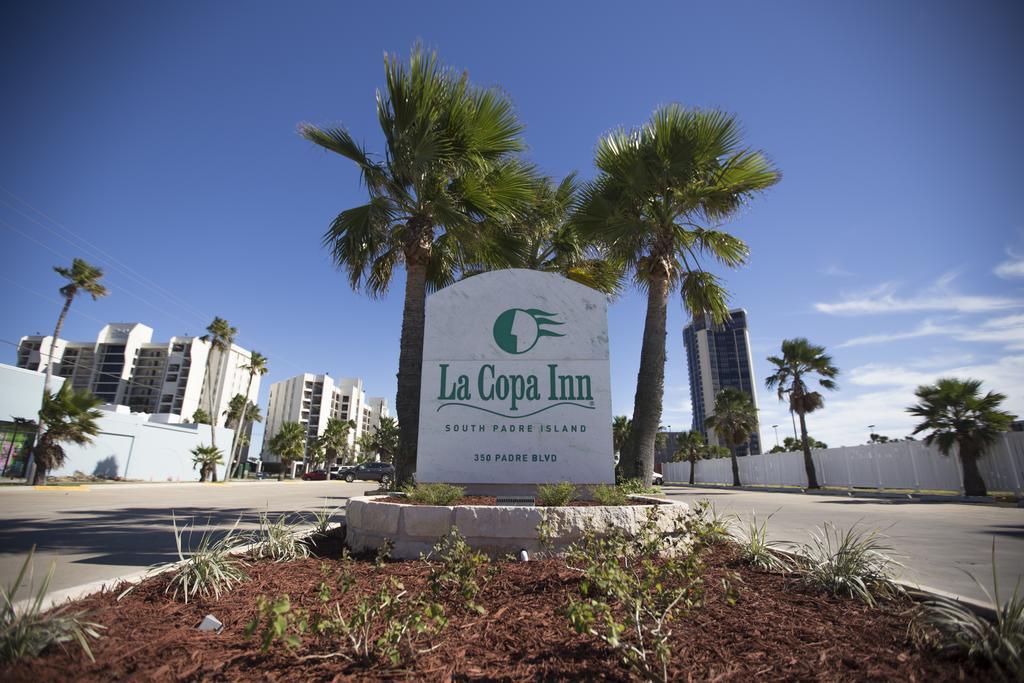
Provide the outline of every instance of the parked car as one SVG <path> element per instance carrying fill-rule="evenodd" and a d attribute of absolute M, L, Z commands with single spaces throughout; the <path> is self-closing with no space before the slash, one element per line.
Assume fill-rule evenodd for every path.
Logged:
<path fill-rule="evenodd" d="M 384 483 L 389 483 L 394 480 L 395 470 L 391 463 L 375 462 L 371 461 L 362 463 L 356 466 L 344 467 L 340 469 L 339 476 L 349 483 L 358 480 L 377 481 Z"/>
<path fill-rule="evenodd" d="M 306 472 L 301 475 L 301 479 L 307 481 L 319 481 L 327 479 L 326 471 L 318 469 Z"/>
<path fill-rule="evenodd" d="M 653 472 L 652 485 L 659 486 L 663 484 L 663 475 L 657 472 Z"/>

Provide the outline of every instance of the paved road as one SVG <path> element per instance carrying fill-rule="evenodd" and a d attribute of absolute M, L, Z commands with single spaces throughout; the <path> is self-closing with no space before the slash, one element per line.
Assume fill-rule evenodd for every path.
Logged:
<path fill-rule="evenodd" d="M 962 570 L 969 571 L 991 591 L 992 582 L 991 555 L 993 537 L 996 543 L 996 564 L 1002 599 L 1007 599 L 1024 572 L 1024 508 L 954 503 L 923 503 L 906 500 L 829 496 L 677 486 L 665 486 L 664 490 L 670 497 L 690 501 L 705 498 L 713 502 L 719 512 L 738 515 L 747 521 L 754 512 L 760 521 L 773 513 L 768 525 L 770 536 L 779 541 L 806 542 L 808 533 L 828 520 L 843 528 L 858 523 L 869 529 L 878 529 L 887 537 L 884 541 L 895 549 L 898 561 L 905 564 L 901 579 L 975 599 L 984 599 L 984 594 Z"/>
<path fill-rule="evenodd" d="M 228 529 L 242 516 L 244 526 L 253 527 L 260 513 L 307 512 L 327 506 L 344 508 L 347 499 L 377 486 L 370 482 L 278 482 L 274 481 L 221 484 L 152 484 L 94 485 L 85 490 L 64 489 L 56 486 L 42 492 L 28 487 L 0 487 L 0 580 L 5 585 L 12 583 L 28 551 L 34 543 L 37 547 L 35 570 L 37 583 L 54 560 L 57 564 L 50 591 L 115 577 L 178 559 L 172 529 L 172 510 L 181 528 L 182 522 L 194 520 L 197 542 L 202 531 L 210 527 Z M 17 597 L 26 597 L 24 589 Z"/>
<path fill-rule="evenodd" d="M 11 583 L 27 551 L 34 544 L 38 545 L 37 577 L 53 559 L 58 563 L 51 591 L 113 577 L 177 559 L 171 528 L 171 510 L 180 519 L 194 519 L 200 530 L 210 527 L 228 528 L 241 516 L 249 526 L 260 512 L 304 512 L 327 505 L 343 507 L 346 499 L 375 487 L 372 483 L 316 482 L 279 483 L 263 482 L 220 485 L 180 484 L 103 485 L 83 490 L 0 488 L 0 582 Z M 968 597 L 983 598 L 982 593 L 960 569 L 966 569 L 990 586 L 990 555 L 993 536 L 997 543 L 997 567 L 1005 596 L 1024 569 L 1024 509 L 945 503 L 915 503 L 903 501 L 667 486 L 664 491 L 672 497 L 690 501 L 702 498 L 712 500 L 720 511 L 747 516 L 753 511 L 762 518 L 774 512 L 768 528 L 777 540 L 805 541 L 808 531 L 828 520 L 843 526 L 858 523 L 883 530 L 905 565 L 904 578 Z"/>

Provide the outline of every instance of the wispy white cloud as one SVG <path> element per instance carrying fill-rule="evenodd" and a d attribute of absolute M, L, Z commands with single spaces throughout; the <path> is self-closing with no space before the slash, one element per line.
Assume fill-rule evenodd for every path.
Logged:
<path fill-rule="evenodd" d="M 963 327 L 945 324 L 936 324 L 928 319 L 913 329 L 901 332 L 883 333 L 852 338 L 838 345 L 840 348 L 845 347 L 884 343 L 921 337 L 941 335 L 952 335 L 963 331 Z"/>
<path fill-rule="evenodd" d="M 1017 254 L 1013 250 L 1007 249 L 1007 253 L 1010 258 L 1000 263 L 995 267 L 994 272 L 997 276 L 1005 279 L 1018 278 L 1024 278 L 1024 256 Z"/>
<path fill-rule="evenodd" d="M 953 290 L 951 286 L 957 275 L 956 271 L 942 275 L 930 288 L 911 296 L 902 296 L 897 293 L 898 285 L 892 282 L 886 282 L 871 290 L 847 295 L 838 301 L 815 303 L 814 308 L 820 312 L 833 315 L 869 315 L 876 314 L 939 311 L 948 311 L 960 313 L 983 313 L 1024 307 L 1024 300 L 998 296 L 962 294 Z"/>
<path fill-rule="evenodd" d="M 910 330 L 888 333 L 883 333 L 852 338 L 838 345 L 839 348 L 892 342 L 930 336 L 947 336 L 961 342 L 985 342 L 1006 344 L 1009 350 L 1024 350 L 1024 313 L 985 320 L 978 325 L 970 326 L 926 320 L 915 328 Z"/>
<path fill-rule="evenodd" d="M 961 363 L 954 358 L 945 364 L 926 369 L 900 364 L 872 363 L 855 368 L 841 376 L 842 382 L 838 392 L 825 392 L 825 407 L 807 416 L 808 432 L 831 446 L 854 445 L 866 442 L 870 431 L 899 438 L 910 434 L 917 421 L 905 409 L 916 402 L 914 391 L 918 385 L 934 383 L 940 377 L 974 378 L 983 381 L 983 391 L 998 391 L 1008 396 L 1002 408 L 1019 415 L 1024 415 L 1024 393 L 1020 389 L 1024 384 L 1024 354 L 1014 354 L 986 363 L 977 363 L 965 357 Z M 791 433 L 790 419 L 784 403 L 766 400 L 762 402 L 760 414 L 762 441 L 767 446 L 774 445 L 774 432 L 769 425 L 778 423 L 780 438 Z"/>
<path fill-rule="evenodd" d="M 830 264 L 821 269 L 819 272 L 824 275 L 832 277 L 850 277 L 854 275 L 854 273 L 843 268 L 837 264 Z"/>

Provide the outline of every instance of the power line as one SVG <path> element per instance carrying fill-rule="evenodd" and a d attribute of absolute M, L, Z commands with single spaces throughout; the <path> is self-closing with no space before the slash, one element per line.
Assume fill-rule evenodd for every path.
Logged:
<path fill-rule="evenodd" d="M 115 270 L 148 288 L 196 316 L 195 320 L 200 322 L 209 318 L 155 282 L 141 275 L 112 256 L 76 233 L 66 226 L 12 192 L 0 184 L 0 190 L 76 238 L 94 252 L 102 255 L 102 257 L 92 257 L 111 266 Z M 38 220 L 26 214 L 1 198 L 0 203 L 4 205 L 68 243 L 77 248 L 83 248 Z M 142 301 L 152 308 L 188 325 L 191 323 L 164 308 L 133 293 L 129 292 L 131 296 Z M 70 258 L 20 231 L 0 218 L 0 222 L 15 232 L 63 258 Z M 296 364 L 282 356 L 277 356 L 274 362 L 281 362 L 301 372 L 305 372 L 302 366 Z M 130 290 L 118 290 L 121 294 Z M 270 350 L 268 357 L 275 354 Z"/>
<path fill-rule="evenodd" d="M 171 312 L 161 308 L 149 300 L 133 292 L 129 288 L 122 289 L 119 284 L 117 287 L 111 286 L 108 280 L 104 285 L 112 292 L 116 292 L 120 294 L 127 294 L 154 309 L 171 317 L 188 326 L 194 324 L 194 321 L 189 321 Z M 33 237 L 22 232 L 5 220 L 0 219 L 1 224 L 24 238 L 29 240 L 56 255 L 67 260 L 72 260 L 72 257 L 62 253 L 41 242 Z"/>
<path fill-rule="evenodd" d="M 190 304 L 152 280 L 134 270 L 68 227 L 13 193 L 5 187 L 0 186 L 1 190 L 67 233 L 86 246 L 85 251 L 91 250 L 100 256 L 90 256 L 98 261 L 105 262 L 111 267 L 169 300 L 200 319 L 205 317 L 202 312 L 192 308 Z M 79 249 L 84 247 L 73 242 L 37 219 L 25 213 L 0 198 L 0 202 L 41 227 Z"/>

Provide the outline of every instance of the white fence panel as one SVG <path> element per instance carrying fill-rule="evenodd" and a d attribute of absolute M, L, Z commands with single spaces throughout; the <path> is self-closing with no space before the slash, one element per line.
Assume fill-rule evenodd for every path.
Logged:
<path fill-rule="evenodd" d="M 962 491 L 962 475 L 957 454 L 943 456 L 935 446 L 927 446 L 921 442 L 891 442 L 811 451 L 819 481 L 824 487 Z M 989 490 L 1013 492 L 1020 497 L 1024 490 L 1024 433 L 1011 432 L 1001 436 L 979 461 L 979 467 Z M 807 482 L 802 452 L 784 453 L 742 457 L 738 459 L 741 483 L 771 486 L 805 486 Z M 731 464 L 728 458 L 698 461 L 695 473 L 695 483 L 732 484 Z M 689 463 L 665 463 L 664 468 L 665 482 L 687 483 L 689 479 Z"/>

